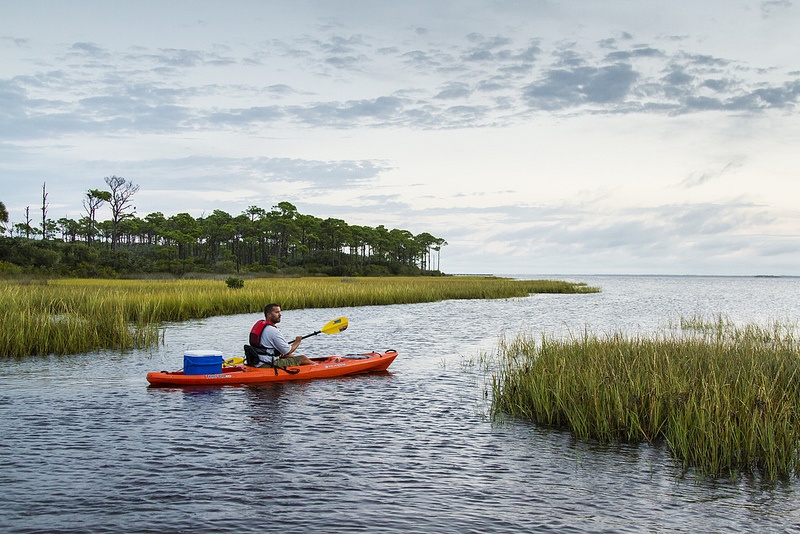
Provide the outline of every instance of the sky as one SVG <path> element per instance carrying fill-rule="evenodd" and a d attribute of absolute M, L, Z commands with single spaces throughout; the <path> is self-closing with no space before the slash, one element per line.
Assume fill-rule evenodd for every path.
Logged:
<path fill-rule="evenodd" d="M 268 209 L 285 200 L 302 213 L 357 224 L 426 232 L 448 241 L 439 258 L 446 273 L 543 274 L 800 275 L 800 0 L 659 0 L 443 0 L 83 1 L 1 0 L 0 5 L 0 194 L 13 224 L 23 222 L 28 206 L 35 221 L 41 218 L 42 188 L 46 183 L 48 218 L 81 217 L 86 191 L 105 188 L 104 176 L 119 175 L 141 187 L 133 198 L 137 215 L 189 213 L 198 218 L 218 209 L 237 216 L 252 205 Z"/>

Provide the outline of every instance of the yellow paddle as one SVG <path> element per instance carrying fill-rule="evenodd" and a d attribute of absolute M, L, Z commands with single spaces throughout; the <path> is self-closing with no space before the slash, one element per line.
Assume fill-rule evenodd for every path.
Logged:
<path fill-rule="evenodd" d="M 348 319 L 345 317 L 339 317 L 329 322 L 319 330 L 301 337 L 304 339 L 322 333 L 331 335 L 333 334 L 337 334 L 347 329 L 348 325 Z M 244 358 L 238 357 L 230 358 L 224 362 L 224 366 L 229 366 L 238 365 L 244 363 Z"/>
<path fill-rule="evenodd" d="M 301 337 L 304 339 L 321 333 L 328 334 L 336 334 L 343 331 L 347 329 L 348 325 L 348 319 L 345 317 L 340 317 L 333 320 L 328 323 L 319 330 L 307 335 Z"/>

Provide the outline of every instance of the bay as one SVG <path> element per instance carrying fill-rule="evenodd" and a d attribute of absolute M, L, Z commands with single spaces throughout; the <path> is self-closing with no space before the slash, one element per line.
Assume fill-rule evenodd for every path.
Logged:
<path fill-rule="evenodd" d="M 0 374 L 0 486 L 3 490 L 0 529 L 5 532 L 168 532 L 172 531 L 245 532 L 372 532 L 538 532 L 747 531 L 800 532 L 800 482 L 796 479 L 766 485 L 756 476 L 711 480 L 678 469 L 663 445 L 604 444 L 576 441 L 570 434 L 516 421 L 494 423 L 487 417 L 490 391 L 480 365 L 484 354 L 491 354 L 501 338 L 519 334 L 569 336 L 585 331 L 651 333 L 677 323 L 681 317 L 714 317 L 721 314 L 735 322 L 798 321 L 799 278 L 532 275 L 600 286 L 602 293 L 585 295 L 542 295 L 506 300 L 461 300 L 409 305 L 299 310 L 286 310 L 280 327 L 289 336 L 313 332 L 336 316 L 348 316 L 351 328 L 339 335 L 319 335 L 304 341 L 301 350 L 309 356 L 392 349 L 400 353 L 389 372 L 327 380 L 259 386 L 191 389 L 149 389 L 144 376 L 148 371 L 180 368 L 185 350 L 212 349 L 237 357 L 258 314 L 217 317 L 166 326 L 164 344 L 154 349 L 4 360 Z"/>

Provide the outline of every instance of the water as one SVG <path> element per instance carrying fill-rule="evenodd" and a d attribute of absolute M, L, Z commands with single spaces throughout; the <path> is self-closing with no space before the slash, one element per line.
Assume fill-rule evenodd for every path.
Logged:
<path fill-rule="evenodd" d="M 439 532 L 626 532 L 741 531 L 800 532 L 800 480 L 766 484 L 756 478 L 708 481 L 677 469 L 663 446 L 599 444 L 576 441 L 566 432 L 541 429 L 526 423 L 492 424 L 487 418 L 486 385 L 472 364 L 481 351 L 492 351 L 500 337 L 523 332 L 567 335 L 583 331 L 653 332 L 682 317 L 723 315 L 738 322 L 800 319 L 800 278 L 618 277 L 557 277 L 601 286 L 603 293 L 591 295 L 537 295 L 529 298 L 489 301 L 453 301 L 417 305 L 285 311 L 281 327 L 287 335 L 308 334 L 339 315 L 348 316 L 351 328 L 341 334 L 309 338 L 301 347 L 309 356 L 395 348 L 401 354 L 387 373 L 301 383 L 207 389 L 148 389 L 146 371 L 180 368 L 184 350 L 213 349 L 237 357 L 257 314 L 210 318 L 167 327 L 164 346 L 151 350 L 3 361 L 0 377 L 1 531 L 8 532 L 324 531 Z"/>

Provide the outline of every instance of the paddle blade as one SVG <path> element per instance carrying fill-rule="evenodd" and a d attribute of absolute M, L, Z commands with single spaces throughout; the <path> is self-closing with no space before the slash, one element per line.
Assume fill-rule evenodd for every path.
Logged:
<path fill-rule="evenodd" d="M 347 329 L 348 325 L 348 319 L 345 317 L 341 317 L 331 321 L 321 328 L 320 331 L 321 333 L 330 334 L 336 334 L 343 331 Z"/>

